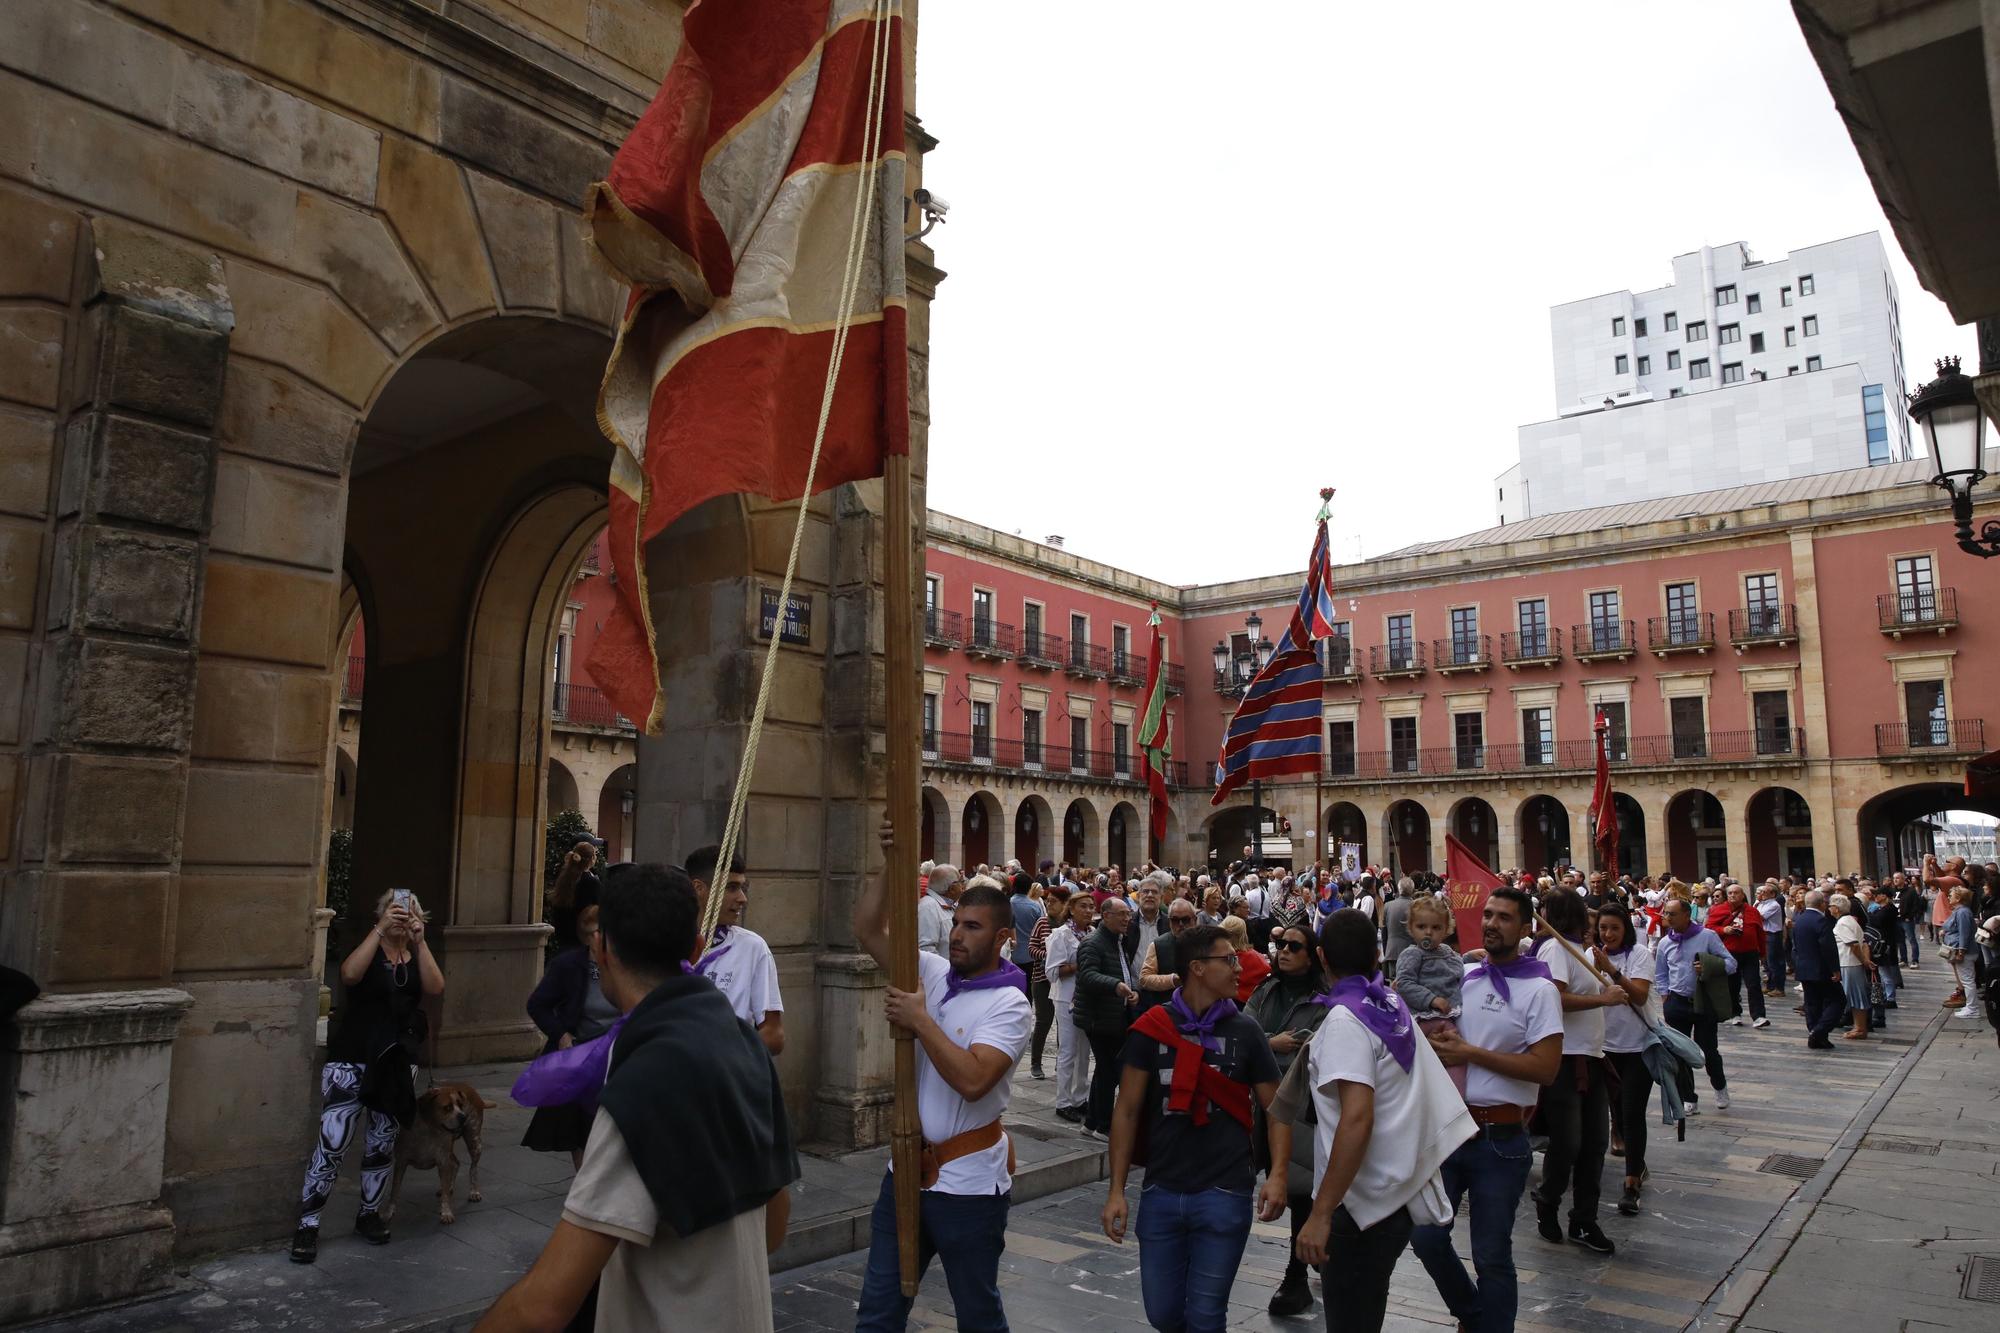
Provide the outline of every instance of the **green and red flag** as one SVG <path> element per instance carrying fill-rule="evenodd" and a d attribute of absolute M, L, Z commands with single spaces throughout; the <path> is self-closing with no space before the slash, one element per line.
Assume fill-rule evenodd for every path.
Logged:
<path fill-rule="evenodd" d="M 1140 752 L 1141 770 L 1149 789 L 1149 825 L 1154 857 L 1162 855 L 1168 816 L 1166 769 L 1171 756 L 1170 721 L 1166 714 L 1166 646 L 1158 605 L 1154 602 L 1149 620 L 1150 644 L 1144 708 L 1137 736 Z"/>

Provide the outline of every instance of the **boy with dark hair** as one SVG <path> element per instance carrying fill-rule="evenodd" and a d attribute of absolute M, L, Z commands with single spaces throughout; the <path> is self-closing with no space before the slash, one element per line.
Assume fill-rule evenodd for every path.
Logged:
<path fill-rule="evenodd" d="M 504 1293 L 477 1327 L 487 1333 L 565 1326 L 599 1278 L 598 1323 L 609 1328 L 713 1328 L 716 1310 L 731 1310 L 738 1327 L 771 1327 L 768 1256 L 782 1238 L 788 1207 L 787 1186 L 800 1175 L 775 1067 L 753 1029 L 736 1017 L 719 991 L 688 968 L 697 947 L 698 905 L 690 879 L 678 868 L 643 864 L 606 877 L 600 892 L 599 931 L 593 947 L 605 995 L 627 1016 L 611 1052 L 609 1072 L 585 1155 L 553 1233 L 531 1270 Z"/>
<path fill-rule="evenodd" d="M 742 924 L 748 898 L 747 879 L 741 855 L 733 852 L 714 935 L 696 966 L 729 1000 L 735 1014 L 753 1026 L 774 1058 L 784 1049 L 783 1003 L 774 957 L 765 939 Z M 690 853 L 684 864 L 700 903 L 704 905 L 715 878 L 721 847 L 711 844 Z"/>
<path fill-rule="evenodd" d="M 1246 1246 L 1252 1220 L 1251 1095 L 1268 1108 L 1280 1075 L 1264 1031 L 1234 1003 L 1240 964 L 1235 947 L 1219 927 L 1195 925 L 1176 942 L 1183 981 L 1167 1003 L 1147 1010 L 1131 1026 L 1122 1049 L 1123 1071 L 1111 1123 L 1110 1186 L 1101 1221 L 1107 1237 L 1122 1244 L 1127 1220 L 1125 1185 L 1144 1120 L 1146 1188 L 1137 1221 L 1143 1298 L 1148 1320 L 1158 1329 L 1221 1330 L 1225 1324 L 1230 1287 Z M 1258 1213 L 1266 1222 L 1281 1215 L 1286 1203 L 1282 1187 L 1275 1198 L 1261 1200 Z M 1277 1157 L 1280 1184 L 1288 1157 Z"/>

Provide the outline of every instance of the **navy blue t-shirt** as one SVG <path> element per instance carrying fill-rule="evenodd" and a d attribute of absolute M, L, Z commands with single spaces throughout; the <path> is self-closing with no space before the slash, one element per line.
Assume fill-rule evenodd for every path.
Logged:
<path fill-rule="evenodd" d="M 1255 1181 L 1249 1129 L 1220 1107 L 1210 1106 L 1207 1124 L 1197 1126 L 1189 1114 L 1167 1112 L 1168 1085 L 1160 1075 L 1172 1069 L 1175 1049 L 1136 1030 L 1128 1032 L 1122 1054 L 1125 1067 L 1146 1068 L 1150 1073 L 1144 1117 L 1147 1139 L 1146 1185 L 1188 1194 L 1217 1188 L 1241 1191 L 1252 1189 Z M 1240 1013 L 1217 1024 L 1214 1035 L 1221 1039 L 1222 1051 L 1206 1053 L 1207 1063 L 1235 1081 L 1251 1085 L 1253 1104 L 1255 1084 L 1278 1081 L 1280 1072 L 1263 1030 L 1251 1016 Z"/>

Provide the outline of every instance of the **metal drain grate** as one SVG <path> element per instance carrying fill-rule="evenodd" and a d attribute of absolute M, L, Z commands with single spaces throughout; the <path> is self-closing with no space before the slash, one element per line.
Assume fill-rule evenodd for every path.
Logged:
<path fill-rule="evenodd" d="M 1914 1141 L 1870 1135 L 1864 1138 L 1861 1146 L 1867 1149 L 1889 1151 L 1918 1155 L 1937 1156 L 1940 1150 L 1940 1143 L 1932 1141 Z"/>
<path fill-rule="evenodd" d="M 2000 1256 L 1971 1256 L 1967 1264 L 1960 1295 L 1965 1299 L 2000 1304 Z"/>
<path fill-rule="evenodd" d="M 1773 1154 L 1765 1159 L 1756 1170 L 1760 1172 L 1793 1177 L 1802 1180 L 1809 1179 L 1816 1174 L 1823 1164 L 1822 1160 L 1787 1154 Z"/>

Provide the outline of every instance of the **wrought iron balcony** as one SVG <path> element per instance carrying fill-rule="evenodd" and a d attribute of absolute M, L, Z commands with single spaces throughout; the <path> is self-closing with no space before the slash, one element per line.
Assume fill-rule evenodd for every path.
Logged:
<path fill-rule="evenodd" d="M 1696 611 L 1649 618 L 1649 647 L 1657 656 L 1686 651 L 1705 653 L 1716 645 L 1713 612 Z"/>
<path fill-rule="evenodd" d="M 1534 665 L 1553 667 L 1559 663 L 1562 654 L 1560 629 L 1549 627 L 1537 631 L 1523 632 L 1502 632 L 1502 661 L 1511 668 Z"/>
<path fill-rule="evenodd" d="M 1148 667 L 1147 657 L 1125 650 L 1114 648 L 1109 651 L 1109 676 L 1114 683 L 1128 685 L 1142 684 L 1146 679 Z"/>
<path fill-rule="evenodd" d="M 1042 774 L 1133 784 L 1142 784 L 1138 752 L 1073 748 L 1061 740 L 996 737 L 990 734 L 931 730 L 923 735 L 923 757 L 926 764 L 990 769 L 1007 773 Z M 1171 786 L 1188 786 L 1188 767 L 1186 761 L 1168 761 L 1167 780 Z"/>
<path fill-rule="evenodd" d="M 1103 678 L 1111 673 L 1110 651 L 1103 646 L 1090 644 L 1072 639 L 1069 644 L 1064 666 L 1066 673 L 1077 678 Z"/>
<path fill-rule="evenodd" d="M 1947 587 L 1908 593 L 1886 593 L 1878 596 L 1878 624 L 1882 632 L 1898 639 L 1906 632 L 1934 631 L 1941 634 L 1957 627 L 1959 621 L 1956 605 L 1955 589 Z"/>
<path fill-rule="evenodd" d="M 1164 664 L 1163 675 L 1167 692 L 1171 696 L 1185 693 L 1185 668 L 1181 663 L 1168 662 Z"/>
<path fill-rule="evenodd" d="M 1324 680 L 1329 683 L 1353 683 L 1360 678 L 1359 656 L 1349 639 L 1334 637 L 1320 641 L 1318 648 Z"/>
<path fill-rule="evenodd" d="M 1983 719 L 1938 719 L 1917 723 L 1881 723 L 1876 726 L 1877 756 L 1885 758 L 1924 758 L 1982 753 L 1986 749 L 1983 731 Z"/>
<path fill-rule="evenodd" d="M 361 655 L 351 655 L 347 658 L 341 686 L 340 703 L 344 705 L 359 705 L 362 701 L 365 678 L 366 658 Z"/>
<path fill-rule="evenodd" d="M 1448 674 L 1487 670 L 1492 664 L 1490 636 L 1482 634 L 1463 634 L 1432 640 L 1432 667 L 1441 674 Z"/>
<path fill-rule="evenodd" d="M 935 607 L 926 607 L 924 614 L 924 637 L 927 645 L 948 648 L 957 648 L 963 641 L 963 617 L 960 613 Z"/>
<path fill-rule="evenodd" d="M 1424 646 L 1421 642 L 1413 642 L 1403 645 L 1375 645 L 1370 648 L 1370 673 L 1378 679 L 1404 678 L 1420 675 L 1425 671 Z"/>
<path fill-rule="evenodd" d="M 1634 655 L 1638 649 L 1634 622 L 1630 620 L 1595 620 L 1589 623 L 1572 627 L 1571 654 L 1579 663 L 1626 658 Z"/>
<path fill-rule="evenodd" d="M 578 684 L 557 684 L 555 691 L 552 721 L 574 727 L 588 727 L 632 733 L 636 731 L 634 724 L 618 712 L 601 690 L 594 686 Z"/>
<path fill-rule="evenodd" d="M 1061 665 L 1067 649 L 1065 640 L 1060 636 L 1036 629 L 1028 629 L 1022 634 L 1018 659 L 1024 667 L 1039 670 L 1053 670 Z"/>
<path fill-rule="evenodd" d="M 1730 642 L 1740 652 L 1748 647 L 1768 645 L 1779 646 L 1796 642 L 1798 637 L 1794 604 L 1770 604 L 1747 608 L 1732 608 L 1729 612 Z"/>
<path fill-rule="evenodd" d="M 1595 738 L 1576 738 L 1548 744 L 1482 743 L 1358 752 L 1331 749 L 1324 756 L 1321 775 L 1324 780 L 1381 782 L 1416 777 L 1506 776 L 1524 774 L 1587 773 L 1596 767 Z M 1798 728 L 1763 728 L 1745 731 L 1612 738 L 1610 761 L 1615 768 L 1656 767 L 1798 761 L 1805 753 L 1805 734 Z"/>
<path fill-rule="evenodd" d="M 1002 660 L 1014 658 L 1018 650 L 1018 634 L 1016 626 L 975 616 L 968 621 L 963 650 L 970 656 Z"/>

